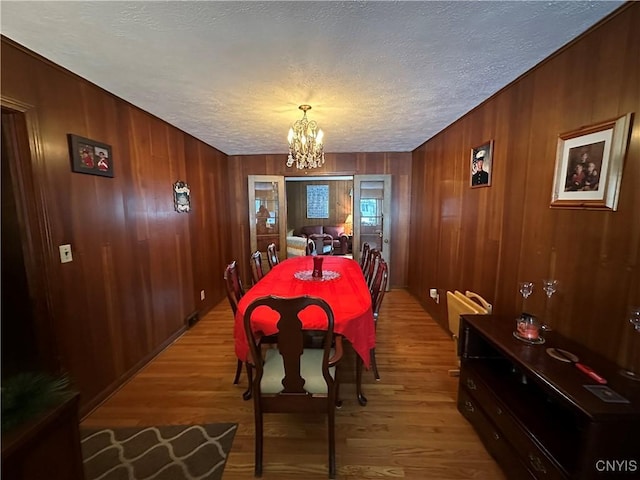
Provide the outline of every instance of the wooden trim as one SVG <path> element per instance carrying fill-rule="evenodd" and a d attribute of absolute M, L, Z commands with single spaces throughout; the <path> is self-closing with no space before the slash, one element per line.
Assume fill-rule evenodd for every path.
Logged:
<path fill-rule="evenodd" d="M 42 183 L 38 179 L 39 175 L 34 174 L 34 167 L 44 164 L 38 121 L 32 106 L 4 96 L 0 96 L 0 104 L 2 108 L 2 119 L 3 141 L 7 142 L 8 159 L 14 190 L 14 195 L 18 197 L 16 203 L 21 225 L 21 235 L 23 243 L 25 267 L 31 297 L 33 301 L 35 326 L 38 333 L 38 349 L 47 370 L 56 371 L 60 369 L 58 346 L 52 325 L 54 321 L 53 297 L 56 293 L 56 286 L 49 284 L 51 266 L 47 262 L 46 258 L 52 258 L 52 248 L 51 233 L 44 193 L 41 187 Z"/>

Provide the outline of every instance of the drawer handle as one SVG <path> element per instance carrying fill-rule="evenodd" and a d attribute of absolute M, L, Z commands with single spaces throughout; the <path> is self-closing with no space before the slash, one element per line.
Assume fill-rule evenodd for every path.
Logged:
<path fill-rule="evenodd" d="M 494 430 L 493 434 L 493 438 L 496 440 L 499 440 L 500 439 L 500 435 L 496 432 Z"/>
<path fill-rule="evenodd" d="M 500 407 L 496 407 L 496 412 L 498 415 L 502 415 L 503 411 Z"/>
<path fill-rule="evenodd" d="M 465 409 L 470 412 L 474 412 L 475 410 L 475 409 L 471 401 L 465 401 Z"/>
<path fill-rule="evenodd" d="M 544 465 L 539 457 L 531 453 L 530 452 L 528 456 L 532 467 L 537 471 L 543 473 L 547 473 L 545 468 Z"/>
<path fill-rule="evenodd" d="M 476 384 L 475 383 L 472 378 L 467 378 L 466 382 L 467 386 L 470 390 L 476 390 L 477 388 Z"/>

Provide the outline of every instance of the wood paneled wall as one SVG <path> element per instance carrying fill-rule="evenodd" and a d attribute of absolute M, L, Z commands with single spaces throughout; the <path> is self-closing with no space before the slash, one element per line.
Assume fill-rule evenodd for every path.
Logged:
<path fill-rule="evenodd" d="M 453 289 L 477 291 L 493 304 L 495 311 L 515 316 L 522 310 L 522 300 L 518 292 L 519 281 L 534 281 L 534 293 L 527 301 L 526 310 L 550 321 L 555 329 L 625 366 L 633 363 L 632 352 L 640 350 L 640 335 L 634 333 L 625 316 L 629 306 L 640 304 L 640 276 L 638 267 L 640 237 L 640 4 L 634 2 L 554 55 L 415 150 L 413 154 L 410 250 L 408 280 L 410 291 L 419 298 L 441 325 L 446 326 L 445 291 Z M 558 134 L 620 116 L 628 112 L 636 112 L 624 169 L 617 212 L 550 208 Z M 469 187 L 469 162 L 471 148 L 493 138 L 494 142 L 492 186 L 473 189 Z M 558 291 L 547 306 L 541 284 L 543 278 L 559 279 Z M 437 304 L 428 297 L 428 288 L 439 288 L 441 302 Z M 635 368 L 640 369 L 640 355 L 636 355 Z"/>
<path fill-rule="evenodd" d="M 247 181 L 248 175 L 281 175 L 287 177 L 307 175 L 317 176 L 322 175 L 392 174 L 392 214 L 393 216 L 390 279 L 391 286 L 405 286 L 407 282 L 407 267 L 409 236 L 410 183 L 411 167 L 411 152 L 377 153 L 353 153 L 325 154 L 325 163 L 323 167 L 301 173 L 294 168 L 286 168 L 286 155 L 241 155 L 229 157 L 229 192 L 233 238 L 231 256 L 228 260 L 237 259 L 241 266 L 241 276 L 246 285 L 251 277 L 249 265 L 250 246 L 248 226 L 248 190 Z"/>
<path fill-rule="evenodd" d="M 50 329 L 37 333 L 55 345 L 58 366 L 70 374 L 82 397 L 81 415 L 86 413 L 183 330 L 186 318 L 195 311 L 205 311 L 225 297 L 221 279 L 229 246 L 220 233 L 230 231 L 226 155 L 69 72 L 2 37 L 2 105 L 25 116 L 30 140 L 30 171 L 35 186 L 32 201 L 42 232 L 40 247 L 44 254 L 42 274 L 46 289 L 35 293 L 47 296 Z M 71 172 L 66 134 L 73 133 L 112 145 L 115 178 L 107 178 Z M 178 180 L 186 181 L 192 189 L 192 214 L 174 212 L 172 184 Z M 58 244 L 72 245 L 73 263 L 60 264 L 58 250 Z M 205 290 L 206 298 L 200 302 L 200 290 Z M 2 322 L 21 321 L 2 317 Z"/>

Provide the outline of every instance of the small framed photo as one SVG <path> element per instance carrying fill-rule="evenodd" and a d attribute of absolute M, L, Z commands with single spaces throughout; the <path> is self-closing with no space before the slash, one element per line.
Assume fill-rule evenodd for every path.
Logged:
<path fill-rule="evenodd" d="M 173 186 L 174 198 L 174 206 L 176 211 L 180 213 L 188 213 L 190 210 L 190 188 L 185 182 L 181 181 L 177 181 Z"/>
<path fill-rule="evenodd" d="M 471 149 L 470 170 L 470 187 L 485 187 L 491 185 L 492 169 L 492 162 L 493 140 L 491 140 Z"/>
<path fill-rule="evenodd" d="M 617 206 L 624 162 L 630 131 L 632 114 L 630 113 L 615 119 L 585 127 L 559 135 L 558 142 L 553 189 L 550 207 L 561 208 L 604 209 L 615 211 Z"/>
<path fill-rule="evenodd" d="M 71 157 L 72 167 L 73 172 L 89 174 L 107 177 L 114 177 L 114 169 L 111 146 L 92 140 L 72 134 L 68 134 L 68 140 Z"/>

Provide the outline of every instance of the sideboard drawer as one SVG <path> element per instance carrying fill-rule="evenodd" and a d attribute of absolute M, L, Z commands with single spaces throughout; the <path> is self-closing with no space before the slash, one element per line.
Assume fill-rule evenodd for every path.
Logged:
<path fill-rule="evenodd" d="M 488 452 L 499 462 L 503 470 L 509 478 L 519 479 L 534 479 L 530 472 L 519 460 L 519 456 L 505 440 L 504 436 L 500 430 L 489 420 L 477 401 L 473 397 L 465 388 L 459 389 L 458 400 L 458 409 L 463 415 L 472 425 L 478 434 Z"/>
<path fill-rule="evenodd" d="M 475 370 L 471 365 L 461 371 L 460 377 L 461 391 L 466 391 L 468 395 L 472 397 L 470 401 L 476 406 L 481 404 L 482 412 L 496 429 L 505 437 L 512 448 L 516 451 L 522 462 L 527 466 L 534 478 L 541 479 L 563 480 L 567 478 L 560 469 L 535 443 L 530 437 L 529 433 L 514 418 L 506 407 L 483 381 L 481 373 Z"/>
<path fill-rule="evenodd" d="M 492 404 L 495 402 L 495 398 L 483 381 L 481 375 L 476 372 L 472 365 L 467 365 L 460 373 L 459 383 L 462 388 L 466 389 L 468 393 L 480 403 L 486 409 L 488 404 Z"/>
<path fill-rule="evenodd" d="M 498 401 L 494 401 L 488 412 L 488 415 L 509 440 L 510 444 L 518 453 L 522 460 L 537 479 L 565 480 L 569 477 L 563 474 L 559 466 L 543 452 L 531 438 L 529 434 L 521 426 Z"/>

